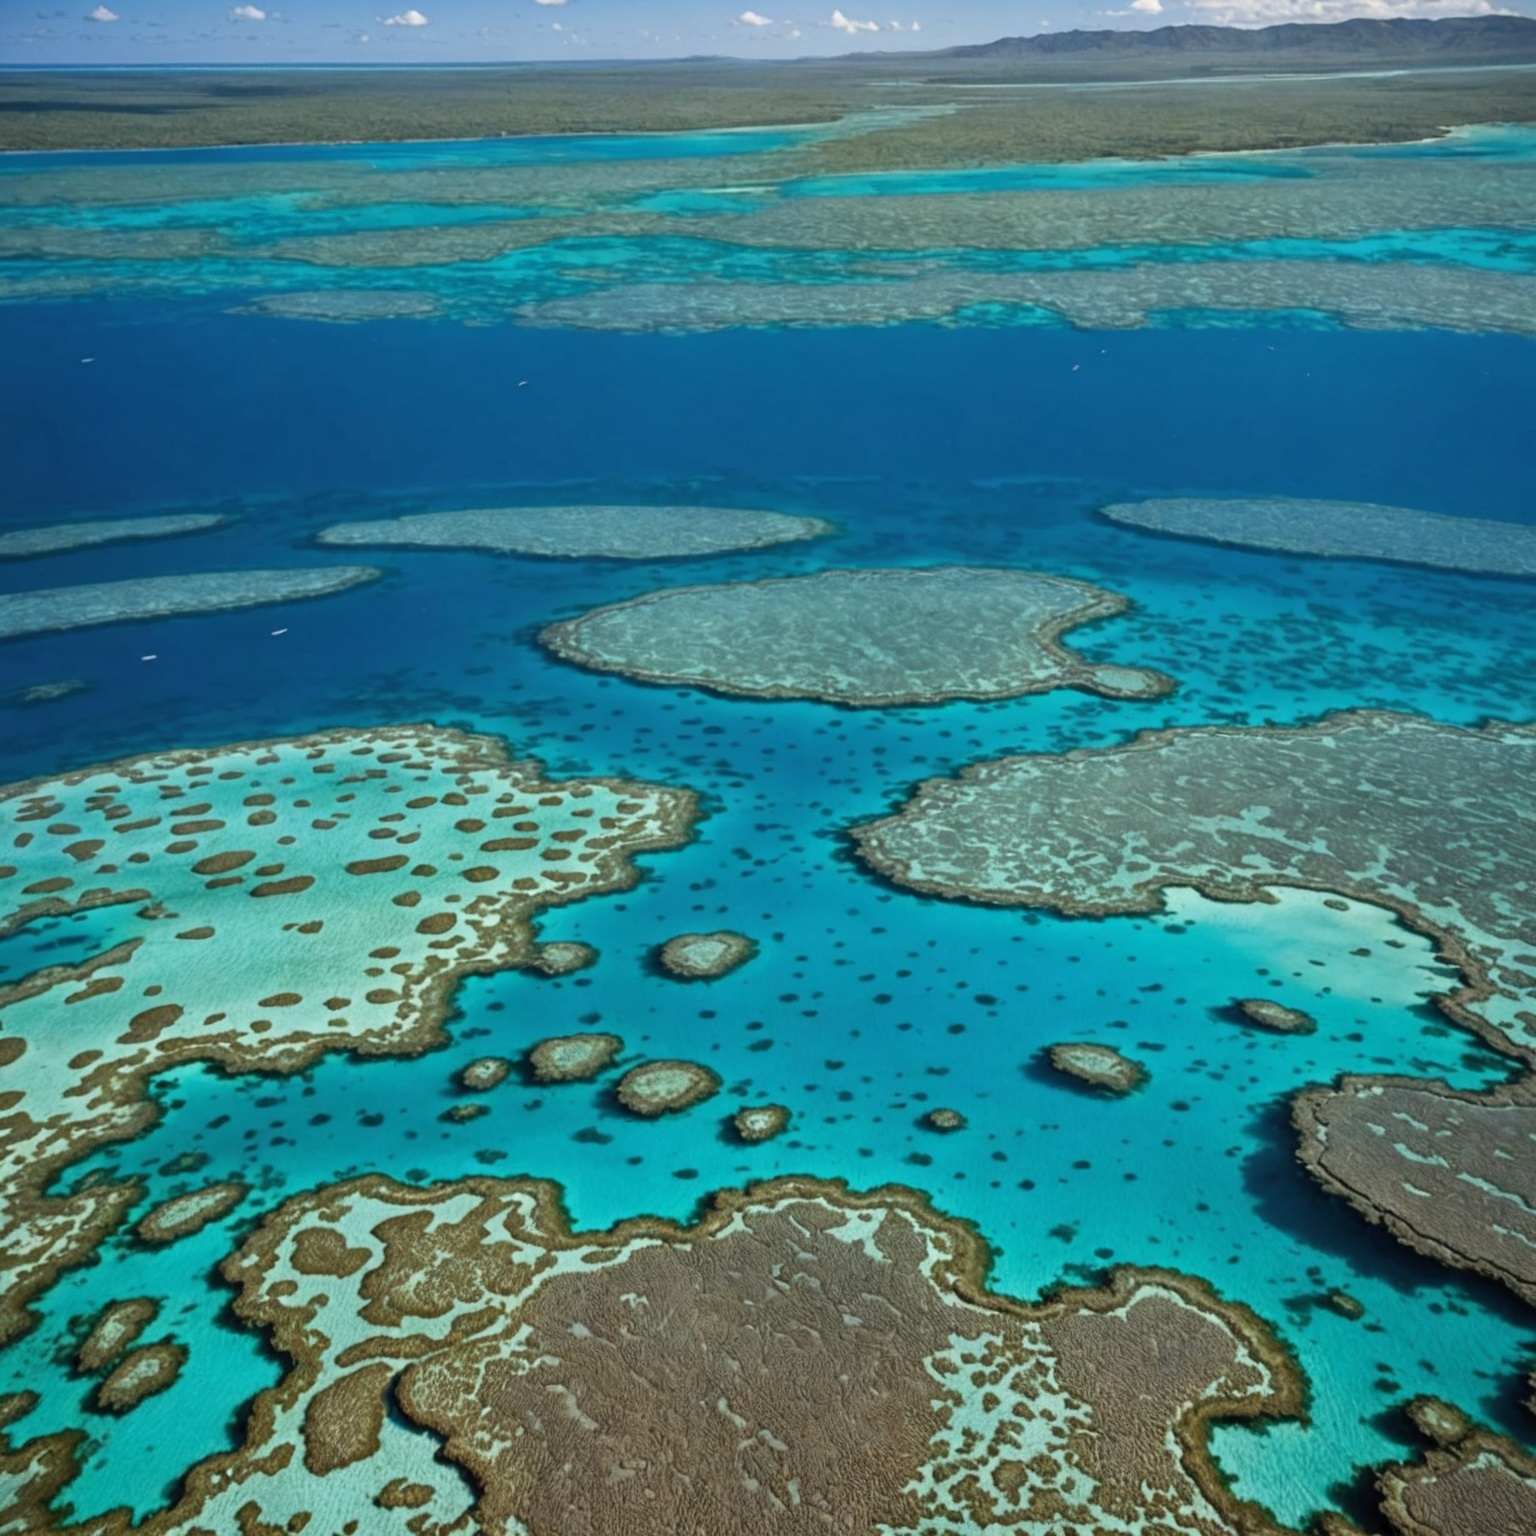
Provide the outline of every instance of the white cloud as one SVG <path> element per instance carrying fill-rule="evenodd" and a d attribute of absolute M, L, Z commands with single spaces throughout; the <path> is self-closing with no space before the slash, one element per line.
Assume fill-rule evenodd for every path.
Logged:
<path fill-rule="evenodd" d="M 742 12 L 737 18 L 738 24 L 756 28 L 765 27 L 773 25 L 773 20 L 753 10 L 748 9 Z"/>
<path fill-rule="evenodd" d="M 1131 0 L 1130 9 L 1135 12 L 1139 12 L 1152 15 L 1161 14 L 1164 8 L 1160 0 Z"/>
<path fill-rule="evenodd" d="M 230 20 L 237 21 L 261 22 L 267 20 L 267 12 L 251 4 L 240 4 L 232 7 L 229 13 Z"/>
<path fill-rule="evenodd" d="M 1430 19 L 1481 15 L 1514 14 L 1488 0 L 1187 0 L 1190 9 L 1206 21 L 1226 25 L 1256 27 L 1285 22 L 1333 22 L 1357 18 L 1386 20 L 1400 18 Z"/>
<path fill-rule="evenodd" d="M 562 6 L 566 4 L 568 0 L 534 0 L 535 4 L 543 6 Z"/>
<path fill-rule="evenodd" d="M 428 18 L 417 9 L 407 9 L 394 16 L 381 19 L 384 26 L 421 27 L 428 25 Z"/>
<path fill-rule="evenodd" d="M 881 26 L 877 21 L 852 19 L 848 17 L 839 9 L 834 9 L 828 24 L 835 29 L 843 31 L 851 35 L 868 32 L 878 32 Z"/>
<path fill-rule="evenodd" d="M 120 20 L 119 15 L 111 10 L 104 4 L 99 4 L 83 18 L 91 22 L 104 23 L 111 23 Z"/>

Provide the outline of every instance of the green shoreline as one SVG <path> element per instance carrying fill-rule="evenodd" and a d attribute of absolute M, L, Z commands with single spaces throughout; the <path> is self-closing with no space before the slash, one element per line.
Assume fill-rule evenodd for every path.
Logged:
<path fill-rule="evenodd" d="M 1266 77 L 1222 72 L 1184 78 L 1090 78 L 1080 70 L 997 72 L 994 85 L 1058 84 L 1072 89 L 977 91 L 976 69 L 918 79 L 847 62 L 776 67 L 709 63 L 567 69 L 401 70 L 379 75 L 312 68 L 128 74 L 0 71 L 0 152 L 267 148 L 460 142 L 550 136 L 787 130 L 818 126 L 881 107 L 949 107 L 948 112 L 812 141 L 797 148 L 811 174 L 1125 158 L 1423 140 L 1469 124 L 1536 122 L 1536 69 L 1471 63 L 1350 73 L 1350 66 L 1386 66 L 1388 59 L 1332 58 L 1333 73 L 1319 73 L 1316 65 Z M 1226 93 L 1208 89 L 1215 82 L 1243 86 L 1239 113 Z"/>

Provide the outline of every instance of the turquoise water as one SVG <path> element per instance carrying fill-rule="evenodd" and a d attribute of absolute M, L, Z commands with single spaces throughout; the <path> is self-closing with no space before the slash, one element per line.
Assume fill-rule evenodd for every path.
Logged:
<path fill-rule="evenodd" d="M 904 115 L 890 108 L 825 127 L 686 135 L 0 157 L 0 303 L 109 296 L 199 296 L 224 304 L 295 293 L 342 295 L 360 291 L 411 292 L 459 320 L 501 324 L 549 301 L 625 290 L 629 284 L 718 282 L 806 285 L 890 279 L 896 315 L 906 281 L 944 273 L 1126 273 L 1173 264 L 1189 269 L 1191 298 L 1160 305 L 1199 323 L 1198 268 L 1207 263 L 1320 263 L 1531 276 L 1536 235 L 1536 130 L 1513 128 L 1470 129 L 1421 145 L 833 176 L 803 174 L 829 136 L 879 135 Z M 989 310 L 964 307 L 955 319 L 985 324 Z M 894 224 L 879 211 L 893 198 L 904 210 Z"/>
<path fill-rule="evenodd" d="M 1405 503 L 1451 514 L 1530 519 L 1525 435 L 1535 342 L 1510 335 L 1351 332 L 1260 313 L 1122 335 L 980 325 L 634 337 L 421 319 L 329 327 L 229 312 L 259 292 L 335 282 L 459 294 L 470 312 L 491 288 L 570 292 L 569 262 L 646 279 L 845 282 L 870 255 L 608 234 L 475 260 L 364 271 L 196 254 L 158 261 L 7 257 L 0 280 L 26 266 L 146 279 L 143 288 L 0 306 L 0 348 L 27 363 L 0 376 L 9 527 L 92 514 L 213 506 L 239 519 L 217 534 L 18 562 L 0 577 L 14 590 L 170 572 L 348 561 L 311 541 L 328 524 L 439 506 L 659 500 L 767 507 L 829 518 L 833 539 L 745 556 L 636 566 L 378 550 L 384 580 L 322 602 L 68 633 L 0 646 L 0 697 L 35 682 L 78 676 L 89 691 L 0 714 L 7 781 L 162 747 L 421 718 L 504 736 L 559 775 L 617 774 L 699 789 L 708 814 L 687 849 L 645 857 L 639 888 L 550 913 L 541 935 L 597 945 L 599 965 L 562 981 L 503 973 L 461 987 L 445 1048 L 412 1063 L 332 1057 L 291 1079 L 184 1069 L 155 1080 L 156 1126 L 67 1170 L 62 1188 L 105 1171 L 144 1180 L 142 1205 L 219 1178 L 248 1179 L 255 1192 L 223 1222 L 159 1252 L 121 1231 L 40 1300 L 40 1326 L 0 1354 L 0 1384 L 39 1391 L 21 1436 L 85 1424 L 90 1450 L 67 1496 L 77 1514 L 158 1508 L 190 1461 L 237 1443 L 241 1411 L 281 1368 L 231 1317 L 214 1265 L 282 1197 L 369 1168 L 421 1182 L 478 1173 L 556 1178 L 582 1227 L 649 1211 L 685 1220 L 710 1190 L 786 1172 L 919 1187 L 994 1243 L 994 1286 L 1025 1297 L 1123 1262 L 1184 1268 L 1258 1311 L 1294 1350 L 1311 1383 L 1310 1424 L 1217 1431 L 1216 1452 L 1237 1489 L 1298 1527 L 1325 1507 L 1352 1507 L 1361 1469 L 1404 1452 L 1392 1407 L 1428 1391 L 1529 1442 L 1517 1387 L 1536 1354 L 1536 1321 L 1495 1288 L 1420 1259 L 1316 1190 L 1292 1159 L 1286 1098 L 1346 1071 L 1424 1073 L 1470 1089 L 1506 1081 L 1513 1068 L 1427 1004 L 1452 978 L 1427 944 L 1370 908 L 1339 915 L 1311 896 L 1248 909 L 1177 895 L 1159 917 L 1085 922 L 926 900 L 884 886 L 851 858 L 846 829 L 898 805 L 917 780 L 1004 753 L 1112 745 L 1149 726 L 1290 723 L 1357 706 L 1416 710 L 1448 722 L 1532 718 L 1536 613 L 1527 584 L 1259 555 L 1143 538 L 1094 516 L 1104 502 L 1143 495 L 1276 493 Z M 1179 692 L 1149 705 L 1076 694 L 879 712 L 747 702 L 602 678 L 553 661 L 531 642 L 541 624 L 666 585 L 949 560 L 1021 565 L 1092 579 L 1133 599 L 1133 612 L 1073 637 L 1089 657 L 1168 671 Z M 1257 258 L 1369 262 L 1389 284 L 1414 263 L 1529 273 L 1532 206 L 1512 206 L 1500 227 L 1384 228 L 1367 236 L 1191 244 L 1177 238 L 1062 252 L 933 247 L 901 254 L 972 270 Z M 397 201 L 309 212 L 297 191 L 112 205 L 67 198 L 9 209 L 10 229 L 218 230 L 251 246 L 304 234 L 500 222 L 524 204 Z M 644 1124 L 617 1112 L 600 1085 L 496 1088 L 480 1120 L 445 1122 L 463 1063 L 580 1027 L 612 1029 L 631 1057 L 677 1055 L 712 1065 L 727 1092 L 688 1114 Z M 191 1358 L 178 1385 L 119 1420 L 95 1414 L 63 1362 L 74 1324 L 110 1299 L 152 1294 Z M 259 152 L 262 165 L 302 179 L 317 163 L 436 169 L 776 153 L 760 134 L 572 143 Z M 683 988 L 655 974 L 646 955 L 671 933 L 736 927 L 761 942 L 760 958 L 717 985 Z M 101 949 L 133 931 L 130 912 L 40 923 L 0 941 L 0 982 Z M 1104 1040 L 1147 1064 L 1148 1087 L 1122 1102 L 1085 1097 L 1038 1065 L 1042 1047 L 1072 1037 Z M 1180 167 L 1007 170 L 1007 190 L 1171 176 L 1292 185 L 1313 172 Z M 1224 1003 L 1266 989 L 1319 1018 L 1316 1036 L 1272 1037 L 1232 1024 Z M 789 1133 L 748 1150 L 724 1133 L 728 1108 L 767 1099 L 792 1107 Z M 968 1115 L 965 1133 L 939 1138 L 918 1122 L 940 1104 Z M 1456 142 L 1374 155 L 1385 163 L 1472 152 Z M 1357 1324 L 1317 1305 L 1336 1286 L 1366 1306 Z M 238 171 L 246 152 L 188 158 Z"/>

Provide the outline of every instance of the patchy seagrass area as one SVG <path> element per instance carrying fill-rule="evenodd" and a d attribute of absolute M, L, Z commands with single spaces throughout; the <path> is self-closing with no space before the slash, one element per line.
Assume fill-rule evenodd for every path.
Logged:
<path fill-rule="evenodd" d="M 438 1043 L 451 992 L 462 976 L 536 961 L 529 920 L 539 911 L 634 883 L 634 855 L 684 843 L 696 811 L 689 791 L 609 780 L 545 780 L 536 763 L 509 759 L 501 742 L 423 725 L 303 737 L 141 757 L 0 790 L 0 934 L 68 912 L 120 908 L 109 946 L 77 962 L 49 966 L 0 991 L 0 1067 L 13 1125 L 0 1156 L 0 1339 L 28 1326 L 27 1305 L 66 1267 L 82 1263 L 139 1196 L 132 1181 L 98 1182 L 61 1197 L 44 1192 L 54 1174 L 98 1146 L 143 1132 L 156 1116 L 145 1090 L 151 1075 L 191 1061 L 214 1061 L 230 1072 L 294 1073 L 334 1049 L 366 1056 L 418 1054 Z M 246 1192 L 228 1183 L 181 1196 L 141 1220 L 140 1236 L 160 1242 L 195 1230 Z"/>
<path fill-rule="evenodd" d="M 1126 600 L 1090 584 L 1037 572 L 965 567 L 839 570 L 760 582 L 666 589 L 549 626 L 539 638 L 557 656 L 585 667 L 652 683 L 685 685 L 757 698 L 808 699 L 861 708 L 938 703 L 951 699 L 995 699 L 1071 687 L 1120 699 L 1151 699 L 1173 691 L 1174 681 L 1151 669 L 1087 662 L 1066 648 L 1059 637 L 1076 627 L 1126 612 Z"/>

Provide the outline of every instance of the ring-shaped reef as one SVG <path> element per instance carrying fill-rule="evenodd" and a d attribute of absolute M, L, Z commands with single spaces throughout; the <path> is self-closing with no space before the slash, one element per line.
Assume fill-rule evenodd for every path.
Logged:
<path fill-rule="evenodd" d="M 771 512 L 701 505 L 582 505 L 478 508 L 413 514 L 389 519 L 340 523 L 318 533 L 317 542 L 327 546 L 465 549 L 501 554 L 573 559 L 651 560 L 696 557 L 751 550 L 824 536 L 835 530 L 823 519 Z"/>
<path fill-rule="evenodd" d="M 731 930 L 721 930 L 708 933 L 686 933 L 675 936 L 664 943 L 657 952 L 657 962 L 667 975 L 680 980 L 714 980 L 733 971 L 754 957 L 757 952 L 757 943 L 747 936 Z"/>
<path fill-rule="evenodd" d="M 150 1075 L 199 1060 L 233 1071 L 294 1073 L 333 1049 L 368 1055 L 417 1055 L 439 1044 L 452 990 L 463 976 L 531 963 L 538 956 L 530 921 L 544 909 L 635 884 L 635 855 L 685 843 L 697 813 L 690 791 L 608 779 L 546 780 L 538 763 L 510 758 L 500 740 L 411 724 L 142 756 L 0 789 L 0 937 L 36 920 L 111 907 L 99 954 L 44 970 L 0 990 L 0 1092 L 8 1119 L 0 1154 L 0 1340 L 27 1326 L 26 1304 L 64 1267 L 82 1262 L 139 1197 L 132 1182 L 94 1182 L 61 1195 L 43 1194 L 55 1174 L 93 1148 L 141 1133 L 156 1116 L 145 1090 Z"/>
<path fill-rule="evenodd" d="M 1118 525 L 1158 534 L 1279 553 L 1404 564 L 1483 575 L 1536 578 L 1536 528 L 1512 522 L 1438 514 L 1411 508 L 1368 503 L 1275 497 L 1234 499 L 1172 498 L 1105 505 L 1100 514 Z"/>
<path fill-rule="evenodd" d="M 239 571 L 160 576 L 31 591 L 0 593 L 0 640 L 115 623 L 221 611 L 328 596 L 377 579 L 382 573 L 373 567 L 337 566 L 302 569 Z"/>
<path fill-rule="evenodd" d="M 169 537 L 211 530 L 229 522 L 225 516 L 217 514 L 166 514 L 155 516 L 79 521 L 13 530 L 0 534 L 0 559 L 32 558 L 123 541 Z"/>
<path fill-rule="evenodd" d="M 1272 1532 L 1268 1516 L 1229 1493 L 1206 1448 L 1211 1423 L 1299 1414 L 1304 1399 L 1299 1371 L 1264 1323 L 1199 1280 L 1160 1269 L 1116 1269 L 1099 1290 L 1064 1290 L 1034 1306 L 986 1292 L 987 1246 L 970 1228 L 936 1214 L 920 1194 L 897 1186 L 856 1194 L 839 1184 L 796 1178 L 720 1194 L 693 1227 L 644 1218 L 598 1233 L 572 1233 L 553 1185 L 474 1178 L 422 1189 L 372 1175 L 292 1198 L 269 1217 L 222 1266 L 242 1322 L 265 1331 L 289 1369 L 251 1405 L 240 1447 L 190 1468 L 172 1506 L 138 1527 L 147 1536 L 203 1530 L 298 1530 L 314 1522 L 395 1536 L 459 1533 L 660 1536 L 727 1530 L 742 1536 L 809 1536 L 832 1529 L 910 1533 L 997 1528 L 1161 1529 L 1196 1536 Z M 75 1433 L 31 1440 L 1 1462 L 36 1508 L 72 1474 Z M 47 1513 L 33 1529 L 59 1529 Z"/>
<path fill-rule="evenodd" d="M 891 707 L 959 699 L 988 700 L 1071 687 L 1119 699 L 1150 699 L 1172 691 L 1172 679 L 1148 669 L 1087 661 L 1060 643 L 1065 631 L 1127 611 L 1127 599 L 1087 583 L 1040 572 L 984 567 L 946 566 L 903 569 L 844 569 L 761 581 L 663 589 L 546 627 L 539 639 L 553 653 L 578 665 L 652 683 L 700 687 L 728 695 L 780 699 L 807 699 L 854 707 Z"/>
<path fill-rule="evenodd" d="M 605 1031 L 552 1037 L 538 1042 L 528 1053 L 528 1063 L 535 1080 L 541 1083 L 558 1083 L 590 1080 L 606 1069 L 623 1049 L 623 1038 Z"/>
<path fill-rule="evenodd" d="M 616 1093 L 619 1103 L 631 1113 L 645 1119 L 686 1110 L 716 1094 L 722 1086 L 719 1076 L 707 1067 L 685 1060 L 670 1059 L 646 1062 L 631 1068 L 618 1083 Z"/>

